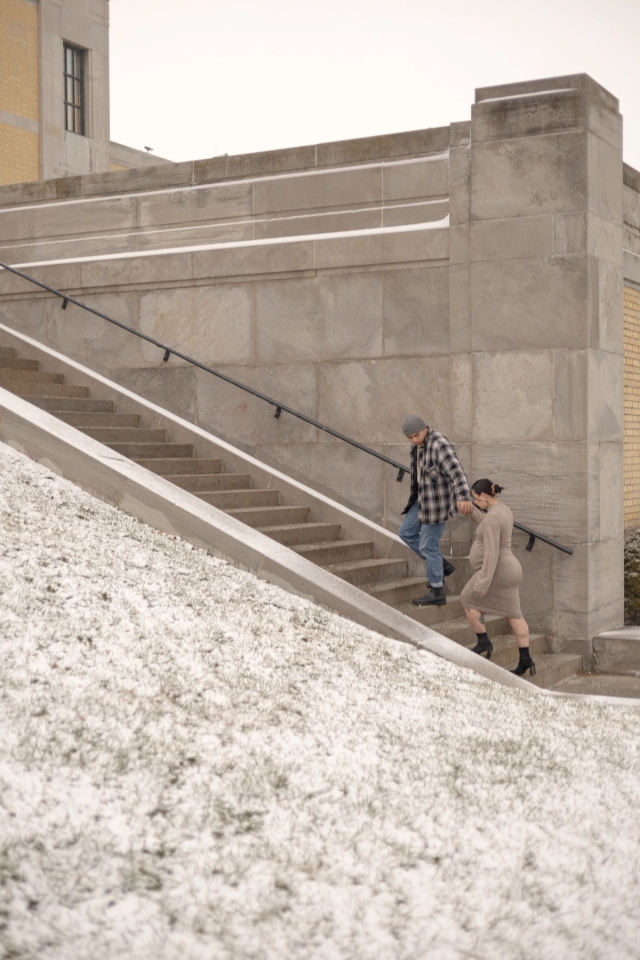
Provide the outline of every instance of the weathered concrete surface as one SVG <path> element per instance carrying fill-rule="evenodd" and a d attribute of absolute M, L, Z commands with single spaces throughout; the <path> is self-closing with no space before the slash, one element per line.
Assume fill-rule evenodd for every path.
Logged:
<path fill-rule="evenodd" d="M 640 678 L 640 627 L 624 627 L 603 632 L 594 638 L 594 670 L 600 673 L 626 675 Z"/>

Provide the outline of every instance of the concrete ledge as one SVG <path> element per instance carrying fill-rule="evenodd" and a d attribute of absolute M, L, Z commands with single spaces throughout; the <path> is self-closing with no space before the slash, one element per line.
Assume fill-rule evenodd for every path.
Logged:
<path fill-rule="evenodd" d="M 390 607 L 194 496 L 118 454 L 14 394 L 0 388 L 0 439 L 59 475 L 76 483 L 91 494 L 160 530 L 178 536 L 294 594 L 305 597 L 383 635 L 416 646 L 499 683 L 534 693 L 532 686 Z"/>
<path fill-rule="evenodd" d="M 624 627 L 618 629 L 604 632 L 595 637 L 593 641 L 593 668 L 596 673 L 601 673 L 640 677 L 640 627 Z"/>

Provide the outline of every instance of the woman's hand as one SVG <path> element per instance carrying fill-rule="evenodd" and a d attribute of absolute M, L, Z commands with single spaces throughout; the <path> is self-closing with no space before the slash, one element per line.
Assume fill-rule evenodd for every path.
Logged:
<path fill-rule="evenodd" d="M 456 505 L 459 512 L 464 515 L 471 515 L 473 508 L 473 504 L 469 501 L 458 501 Z"/>

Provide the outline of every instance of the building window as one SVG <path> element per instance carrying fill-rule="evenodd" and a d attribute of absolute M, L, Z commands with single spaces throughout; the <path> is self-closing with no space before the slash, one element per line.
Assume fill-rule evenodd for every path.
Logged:
<path fill-rule="evenodd" d="M 65 130 L 85 136 L 85 96 L 84 81 L 85 51 L 69 44 L 64 43 L 64 92 Z"/>

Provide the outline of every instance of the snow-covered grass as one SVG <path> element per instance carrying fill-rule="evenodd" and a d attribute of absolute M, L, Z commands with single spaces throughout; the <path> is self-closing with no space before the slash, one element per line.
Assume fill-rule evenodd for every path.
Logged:
<path fill-rule="evenodd" d="M 1 640 L 0 711 L 0 956 L 44 960 L 289 960 L 403 960 L 469 958 L 488 960 L 621 960 L 638 957 L 640 948 L 640 709 L 540 696 L 492 684 L 431 655 L 380 637 L 118 513 L 0 444 L 0 578 Z"/>

